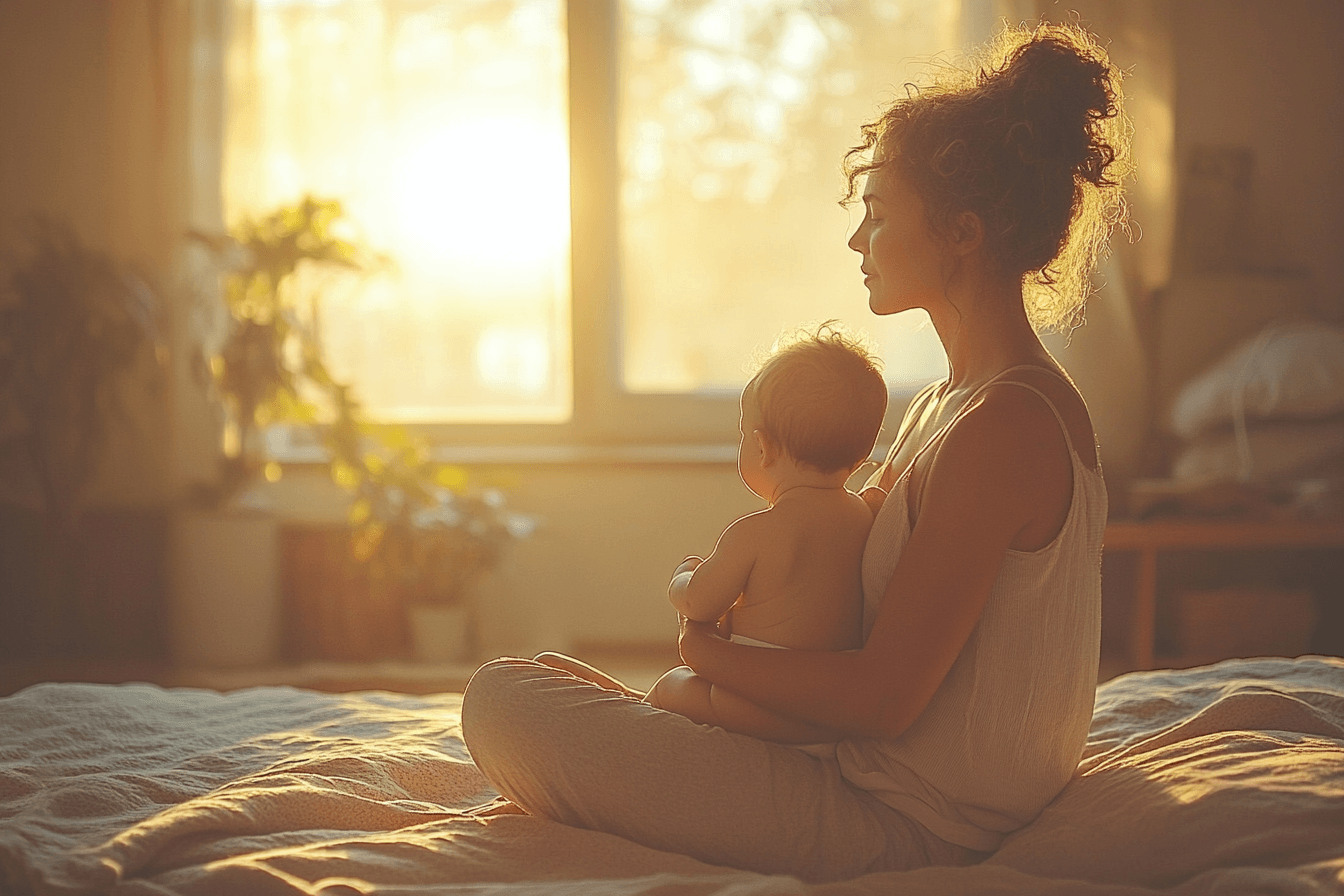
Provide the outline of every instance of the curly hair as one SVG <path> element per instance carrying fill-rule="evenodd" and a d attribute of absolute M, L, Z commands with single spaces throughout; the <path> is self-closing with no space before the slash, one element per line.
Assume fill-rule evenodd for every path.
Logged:
<path fill-rule="evenodd" d="M 1127 219 L 1122 184 L 1133 168 L 1128 155 L 1132 127 L 1122 110 L 1121 73 L 1112 65 L 1104 49 L 1082 28 L 1068 24 L 1043 24 L 1033 28 L 1008 26 L 963 65 L 940 64 L 928 86 L 907 85 L 906 94 L 861 130 L 862 140 L 843 157 L 847 189 L 842 204 L 853 202 L 861 175 L 892 164 L 923 200 L 931 231 L 948 235 L 957 216 L 967 210 L 977 215 L 984 226 L 984 247 L 999 273 L 1021 279 L 1027 316 L 1037 329 L 1067 331 L 1081 323 L 1092 275 L 1114 228 Z"/>
<path fill-rule="evenodd" d="M 837 321 L 828 321 L 813 329 L 801 329 L 780 339 L 744 391 L 744 400 L 754 400 L 760 412 L 762 429 L 792 458 L 825 473 L 856 467 L 870 456 L 883 422 L 888 395 L 879 360 L 859 338 L 848 335 Z"/>

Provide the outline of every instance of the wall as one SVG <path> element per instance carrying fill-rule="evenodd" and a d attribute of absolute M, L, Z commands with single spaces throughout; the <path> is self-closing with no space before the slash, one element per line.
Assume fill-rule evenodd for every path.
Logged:
<path fill-rule="evenodd" d="M 183 53 L 173 54 L 183 22 L 182 5 L 165 7 L 140 0 L 126 0 L 113 4 L 73 0 L 8 0 L 0 5 L 0 223 L 0 236 L 7 251 L 17 244 L 19 230 L 30 215 L 41 214 L 69 224 L 83 244 L 141 269 L 161 294 L 165 333 L 172 323 L 170 264 L 180 227 L 186 134 L 180 126 Z M 163 500 L 170 486 L 164 469 L 171 437 L 168 385 L 154 393 L 129 385 L 123 390 L 128 420 L 111 435 L 104 473 L 89 495 L 93 504 L 148 504 Z M 154 361 L 147 360 L 138 382 L 150 380 Z"/>
<path fill-rule="evenodd" d="M 487 654 L 530 653 L 543 648 L 571 649 L 585 642 L 675 643 L 676 621 L 665 594 L 673 568 L 688 554 L 708 555 L 723 527 L 735 517 L 762 507 L 740 482 L 733 465 L 671 465 L 566 468 L 539 467 L 517 471 L 512 503 L 541 517 L 542 525 L 529 540 L 517 544 L 502 574 L 485 589 L 491 601 L 482 615 L 482 645 Z"/>
<path fill-rule="evenodd" d="M 1160 406 L 1165 409 L 1181 384 L 1218 358 L 1230 346 L 1274 319 L 1308 314 L 1344 322 L 1344 174 L 1338 161 L 1344 138 L 1344 59 L 1337 49 L 1344 38 L 1344 5 L 1330 0 L 1301 0 L 1272 4 L 1240 0 L 1195 0 L 1175 5 L 1174 24 L 1178 35 L 1175 151 L 1180 173 L 1186 176 L 1194 153 L 1202 146 L 1244 146 L 1254 153 L 1255 165 L 1248 206 L 1239 227 L 1230 232 L 1243 271 L 1199 275 L 1183 273 L 1178 253 L 1176 274 L 1163 297 Z"/>
<path fill-rule="evenodd" d="M 105 5 L 62 0 L 49 3 L 21 0 L 0 4 L 0 116 L 0 206 L 10 220 L 29 210 L 41 210 L 68 218 L 83 238 L 105 246 L 111 197 L 108 192 L 110 121 L 106 89 L 109 59 L 107 39 L 108 11 Z"/>
<path fill-rule="evenodd" d="M 1136 243 L 1119 240 L 1101 291 L 1090 304 L 1088 325 L 1074 333 L 1070 346 L 1053 345 L 1090 400 L 1116 507 L 1123 507 L 1123 489 L 1129 478 L 1165 474 L 1161 453 L 1145 432 L 1150 416 L 1162 417 L 1180 386 L 1236 343 L 1276 317 L 1307 313 L 1344 320 L 1344 175 L 1338 163 L 1338 149 L 1344 139 L 1344 61 L 1337 49 L 1344 37 L 1344 5 L 1332 0 L 1292 0 L 1271 4 L 1250 0 L 1124 0 L 1081 0 L 1069 6 L 1107 43 L 1114 60 L 1125 70 L 1128 107 L 1135 120 L 1136 177 L 1129 188 Z M 1257 162 L 1250 205 L 1241 223 L 1245 244 L 1236 254 L 1250 271 L 1196 276 L 1185 272 L 1179 250 L 1180 198 L 1195 147 L 1226 145 L 1251 147 Z"/>
<path fill-rule="evenodd" d="M 1340 165 L 1340 148 L 1344 143 L 1344 56 L 1339 50 L 1344 34 L 1344 5 L 1332 0 L 1289 0 L 1270 4 L 1253 0 L 1188 0 L 1174 5 L 1178 55 L 1176 152 L 1182 164 L 1188 162 L 1192 147 L 1202 144 L 1250 146 L 1257 162 L 1248 227 L 1249 262 L 1260 268 L 1297 267 L 1312 271 L 1322 305 L 1338 314 L 1344 305 L 1344 179 Z"/>
<path fill-rule="evenodd" d="M 530 463 L 506 467 L 468 467 L 475 481 L 500 483 L 507 491 L 510 508 L 534 515 L 540 522 L 534 534 L 509 546 L 500 571 L 482 581 L 479 590 L 481 648 L 486 655 L 532 654 L 544 649 L 572 650 L 585 644 L 661 645 L 671 650 L 676 638 L 675 616 L 666 599 L 667 583 L 675 566 L 688 554 L 708 555 L 727 522 L 763 506 L 739 481 L 734 462 L 633 462 L 618 460 L 614 462 Z M 288 519 L 321 523 L 343 520 L 345 497 L 322 473 L 288 473 L 279 482 L 254 489 L 244 501 L 281 510 Z"/>

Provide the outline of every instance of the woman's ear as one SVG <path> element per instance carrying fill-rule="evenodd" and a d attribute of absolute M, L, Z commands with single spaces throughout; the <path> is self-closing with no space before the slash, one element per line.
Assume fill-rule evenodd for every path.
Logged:
<path fill-rule="evenodd" d="M 964 256 L 978 250 L 983 245 L 984 237 L 984 225 L 982 219 L 972 211 L 967 210 L 959 213 L 952 219 L 948 241 L 955 254 Z"/>

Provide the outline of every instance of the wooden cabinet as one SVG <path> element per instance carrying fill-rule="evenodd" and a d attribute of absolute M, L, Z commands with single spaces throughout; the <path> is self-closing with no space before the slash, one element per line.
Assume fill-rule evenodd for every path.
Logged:
<path fill-rule="evenodd" d="M 1149 669 L 1154 667 L 1156 655 L 1159 583 L 1159 556 L 1165 553 L 1201 551 L 1231 554 L 1252 551 L 1297 551 L 1309 549 L 1325 550 L 1337 554 L 1344 552 L 1344 520 L 1270 520 L 1236 521 L 1183 519 L 1161 519 L 1144 522 L 1111 522 L 1106 529 L 1105 550 L 1108 559 L 1123 554 L 1135 555 L 1135 566 L 1127 629 L 1127 648 L 1123 663 L 1129 669 Z"/>

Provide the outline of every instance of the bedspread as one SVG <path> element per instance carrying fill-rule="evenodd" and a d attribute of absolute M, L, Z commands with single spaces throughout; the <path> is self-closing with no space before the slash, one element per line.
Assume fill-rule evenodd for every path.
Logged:
<path fill-rule="evenodd" d="M 1091 736 L 1077 776 L 1036 821 L 1012 836 L 981 866 L 874 874 L 825 886 L 708 865 L 609 836 L 526 816 L 471 818 L 461 811 L 494 795 L 459 739 L 460 694 L 412 696 L 377 691 L 336 695 L 277 686 L 224 693 L 137 685 L 42 684 L 0 700 L 0 891 L 6 894 L 419 894 L 689 896 L 1038 893 L 1120 894 L 1307 894 L 1344 892 L 1344 661 L 1331 658 L 1234 660 L 1200 669 L 1129 674 L 1100 686 Z"/>

